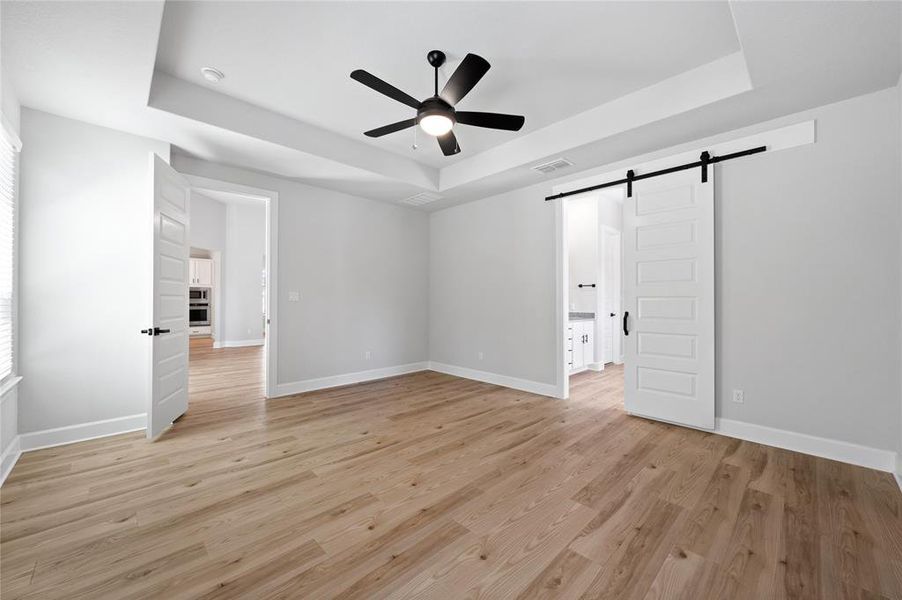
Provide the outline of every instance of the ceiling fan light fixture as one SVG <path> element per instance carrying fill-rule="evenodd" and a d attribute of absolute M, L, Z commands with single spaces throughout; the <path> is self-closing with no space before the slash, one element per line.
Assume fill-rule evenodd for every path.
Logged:
<path fill-rule="evenodd" d="M 419 123 L 422 130 L 427 134 L 438 137 L 447 133 L 453 128 L 453 122 L 448 116 L 441 114 L 430 114 L 420 118 Z"/>

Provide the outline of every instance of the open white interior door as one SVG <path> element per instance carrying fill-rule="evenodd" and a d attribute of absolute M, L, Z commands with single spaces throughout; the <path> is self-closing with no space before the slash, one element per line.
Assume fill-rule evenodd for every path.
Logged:
<path fill-rule="evenodd" d="M 625 409 L 632 414 L 704 429 L 713 429 L 715 424 L 714 237 L 714 211 L 713 168 L 708 168 L 708 182 L 702 183 L 699 168 L 634 182 L 632 197 L 625 198 L 623 219 L 624 353 Z"/>
<path fill-rule="evenodd" d="M 185 178 L 159 157 L 152 154 L 153 194 L 153 321 L 150 329 L 142 332 L 152 337 L 151 392 L 147 420 L 147 437 L 153 439 L 160 435 L 172 422 L 188 410 L 188 311 L 189 225 L 189 186 Z"/>

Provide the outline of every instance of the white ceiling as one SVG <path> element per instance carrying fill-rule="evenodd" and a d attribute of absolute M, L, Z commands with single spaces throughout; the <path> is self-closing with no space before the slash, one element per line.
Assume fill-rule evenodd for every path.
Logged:
<path fill-rule="evenodd" d="M 156 69 L 308 123 L 381 147 L 434 167 L 442 167 L 651 84 L 740 50 L 727 2 L 694 3 L 648 2 L 445 3 L 245 2 L 171 2 L 165 6 Z M 433 71 L 425 59 L 428 50 L 443 49 L 450 59 L 440 71 L 441 87 L 468 51 L 481 55 L 493 65 L 489 73 L 459 105 L 459 109 L 526 114 L 526 126 L 518 133 L 459 127 L 458 140 L 465 153 L 456 157 L 444 157 L 435 142 L 419 134 L 419 150 L 413 150 L 413 129 L 376 139 L 363 136 L 363 131 L 414 116 L 416 111 L 379 94 L 350 79 L 350 71 L 361 67 L 421 100 L 433 94 Z M 199 71 L 211 65 L 227 74 L 219 84 L 206 83 Z"/>
<path fill-rule="evenodd" d="M 0 1 L 0 63 L 24 106 L 170 142 L 177 152 L 390 202 L 424 191 L 438 192 L 445 199 L 425 207 L 429 210 L 544 180 L 528 167 L 558 155 L 571 158 L 577 171 L 895 85 L 900 75 L 900 2 L 896 2 L 432 3 L 361 2 L 339 3 L 175 2 L 77 2 L 22 2 Z M 418 97 L 431 95 L 431 73 L 424 54 L 433 47 L 446 51 L 451 62 L 441 75 L 443 81 L 467 51 L 487 57 L 493 68 L 460 105 L 462 109 L 524 113 L 527 125 L 518 134 L 461 127 L 458 131 L 463 153 L 446 158 L 421 134 L 419 151 L 411 151 L 411 131 L 372 140 L 361 131 L 407 117 L 408 109 L 349 79 L 350 70 L 364 68 Z M 227 78 L 215 86 L 199 78 L 199 67 L 208 65 L 224 70 Z"/>

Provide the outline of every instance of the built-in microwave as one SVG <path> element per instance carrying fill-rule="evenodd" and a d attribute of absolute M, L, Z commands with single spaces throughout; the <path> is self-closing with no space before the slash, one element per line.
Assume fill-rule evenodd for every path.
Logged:
<path fill-rule="evenodd" d="M 189 302 L 209 302 L 209 288 L 202 288 L 190 287 L 189 290 Z"/>
<path fill-rule="evenodd" d="M 211 323 L 211 314 L 210 305 L 207 303 L 193 303 L 189 303 L 189 326 L 195 327 L 200 326 L 209 326 Z"/>

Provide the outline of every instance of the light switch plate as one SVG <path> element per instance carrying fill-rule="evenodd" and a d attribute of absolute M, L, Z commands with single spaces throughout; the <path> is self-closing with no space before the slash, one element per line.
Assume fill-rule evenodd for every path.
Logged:
<path fill-rule="evenodd" d="M 288 294 L 288 300 L 292 302 L 298 302 L 300 297 L 299 296 L 299 292 L 297 291 L 290 291 Z"/>

